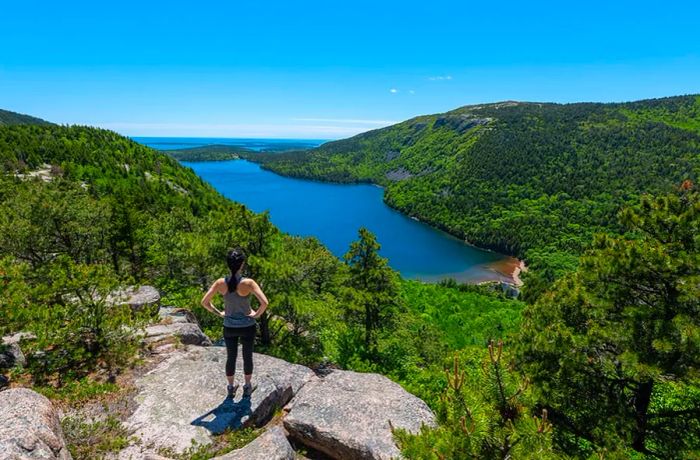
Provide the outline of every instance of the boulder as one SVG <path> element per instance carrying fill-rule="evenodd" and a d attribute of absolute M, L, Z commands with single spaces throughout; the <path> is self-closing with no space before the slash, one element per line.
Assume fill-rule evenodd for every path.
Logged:
<path fill-rule="evenodd" d="M 5 376 L 0 374 L 0 390 L 2 390 L 6 387 L 9 386 L 9 378 Z"/>
<path fill-rule="evenodd" d="M 178 323 L 193 323 L 197 324 L 198 322 L 194 314 L 189 310 L 182 308 L 175 307 L 171 306 L 160 307 L 158 314 L 161 323 L 165 324 Z"/>
<path fill-rule="evenodd" d="M 211 346 L 212 342 L 201 330 L 197 324 L 184 322 L 176 322 L 178 323 L 152 325 L 146 328 L 144 340 L 147 343 L 153 343 L 165 340 L 169 338 L 178 338 L 183 344 L 190 345 Z"/>
<path fill-rule="evenodd" d="M 221 456 L 215 457 L 211 460 L 250 460 L 254 459 L 269 460 L 295 460 L 295 452 L 287 439 L 283 428 L 275 425 L 246 446 Z"/>
<path fill-rule="evenodd" d="M 407 392 L 399 385 L 381 375 L 335 370 L 323 378 L 313 380 L 303 387 L 288 406 L 289 412 L 284 420 L 284 425 L 291 437 L 308 446 L 323 452 L 333 458 L 346 460 L 361 459 L 379 459 L 386 460 L 399 457 L 400 453 L 394 442 L 391 427 L 406 429 L 411 432 L 417 432 L 423 424 L 435 426 L 435 416 L 423 401 Z"/>
<path fill-rule="evenodd" d="M 154 369 L 135 381 L 137 392 L 135 397 L 136 411 L 125 421 L 125 426 L 138 440 L 134 444 L 150 452 L 156 452 L 160 449 L 169 449 L 175 452 L 181 452 L 194 444 L 210 444 L 214 435 L 222 433 L 227 429 L 234 429 L 244 426 L 261 426 L 269 420 L 277 409 L 283 407 L 306 383 L 317 379 L 309 368 L 264 355 L 254 354 L 255 367 L 253 381 L 256 388 L 251 397 L 243 398 L 241 387 L 233 398 L 227 397 L 224 367 L 227 353 L 223 347 L 188 347 L 183 351 L 175 351 Z M 236 383 L 243 383 L 241 358 L 239 349 Z M 129 450 L 131 458 L 143 458 L 146 452 L 134 455 L 134 445 Z M 119 458 L 130 458 L 124 454 Z"/>
<path fill-rule="evenodd" d="M 26 359 L 19 346 L 17 343 L 2 343 L 0 346 L 0 369 L 4 369 L 11 368 L 15 366 L 24 366 L 26 363 Z"/>
<path fill-rule="evenodd" d="M 189 310 L 175 307 L 161 307 L 158 312 L 160 323 L 146 327 L 145 333 L 144 342 L 149 343 L 161 342 L 170 338 L 177 338 L 184 344 L 191 345 L 212 346 L 211 341 L 201 330 L 193 313 Z"/>
<path fill-rule="evenodd" d="M 0 457 L 11 459 L 56 459 L 65 460 L 72 458 L 66 446 L 58 415 L 50 401 L 45 397 L 29 389 L 17 388 L 0 392 Z"/>
<path fill-rule="evenodd" d="M 159 306 L 161 297 L 159 291 L 153 286 L 144 285 L 142 286 L 130 286 L 111 293 L 107 298 L 107 302 L 111 304 L 128 305 L 135 310 L 143 310 L 149 307 Z"/>
<path fill-rule="evenodd" d="M 21 340 L 26 339 L 35 339 L 36 337 L 33 333 L 27 332 L 19 332 L 11 335 L 3 337 L 0 343 L 0 369 L 9 368 L 16 366 L 24 366 L 26 363 L 26 359 L 19 345 Z"/>

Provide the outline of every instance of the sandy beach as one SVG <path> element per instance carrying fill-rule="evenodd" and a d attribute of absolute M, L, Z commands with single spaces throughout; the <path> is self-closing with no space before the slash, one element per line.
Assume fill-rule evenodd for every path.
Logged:
<path fill-rule="evenodd" d="M 512 284 L 517 287 L 522 286 L 522 281 L 520 277 L 521 272 L 526 271 L 526 266 L 524 261 L 510 257 L 489 264 L 489 268 L 510 279 Z"/>

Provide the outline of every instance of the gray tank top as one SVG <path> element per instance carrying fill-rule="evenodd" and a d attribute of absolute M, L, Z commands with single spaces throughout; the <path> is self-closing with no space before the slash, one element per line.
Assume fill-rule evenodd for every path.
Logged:
<path fill-rule="evenodd" d="M 224 326 L 233 328 L 248 327 L 256 324 L 255 319 L 248 316 L 252 310 L 249 299 L 250 295 L 246 296 L 241 296 L 235 291 L 231 292 L 224 294 L 225 309 Z M 239 282 L 243 280 L 242 276 Z"/>

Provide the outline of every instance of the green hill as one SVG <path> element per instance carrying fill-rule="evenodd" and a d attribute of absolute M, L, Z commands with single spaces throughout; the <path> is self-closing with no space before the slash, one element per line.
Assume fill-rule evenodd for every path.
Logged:
<path fill-rule="evenodd" d="M 271 155 L 257 154 L 247 156 L 267 168 L 284 175 L 340 182 L 368 181 L 386 186 L 385 201 L 391 206 L 478 245 L 534 260 L 545 254 L 578 254 L 596 232 L 615 228 L 615 215 L 622 204 L 635 202 L 639 194 L 668 191 L 686 179 L 696 180 L 700 174 L 700 96 L 682 96 L 615 104 L 589 103 L 565 104 L 509 102 L 467 106 L 442 114 L 420 116 L 389 127 L 364 133 L 348 139 L 328 143 L 312 150 Z"/>
<path fill-rule="evenodd" d="M 41 125 L 46 126 L 53 124 L 42 119 L 14 112 L 4 110 L 0 109 L 0 126 L 21 125 Z"/>

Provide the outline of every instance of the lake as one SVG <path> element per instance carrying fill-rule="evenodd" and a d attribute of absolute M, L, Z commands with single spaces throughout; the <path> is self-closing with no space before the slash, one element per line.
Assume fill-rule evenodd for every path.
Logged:
<path fill-rule="evenodd" d="M 365 184 L 332 184 L 284 177 L 262 169 L 257 164 L 244 160 L 215 162 L 182 162 L 228 198 L 244 204 L 255 212 L 269 211 L 272 222 L 282 230 L 290 234 L 316 237 L 328 247 L 336 256 L 341 257 L 348 250 L 350 243 L 358 239 L 358 229 L 363 226 L 373 232 L 381 246 L 380 254 L 389 259 L 389 264 L 406 278 L 436 281 L 446 278 L 453 278 L 461 282 L 478 282 L 490 280 L 511 281 L 509 275 L 517 263 L 515 259 L 496 253 L 475 248 L 448 234 L 408 217 L 389 207 L 382 201 L 383 189 L 377 186 Z M 221 138 L 215 141 L 190 139 L 135 138 L 138 142 L 163 149 L 175 149 L 174 145 L 193 147 L 214 143 L 222 145 Z M 229 140 L 226 144 L 251 148 L 252 144 L 263 149 L 269 140 Z M 275 147 L 279 147 L 279 141 L 275 139 Z"/>

